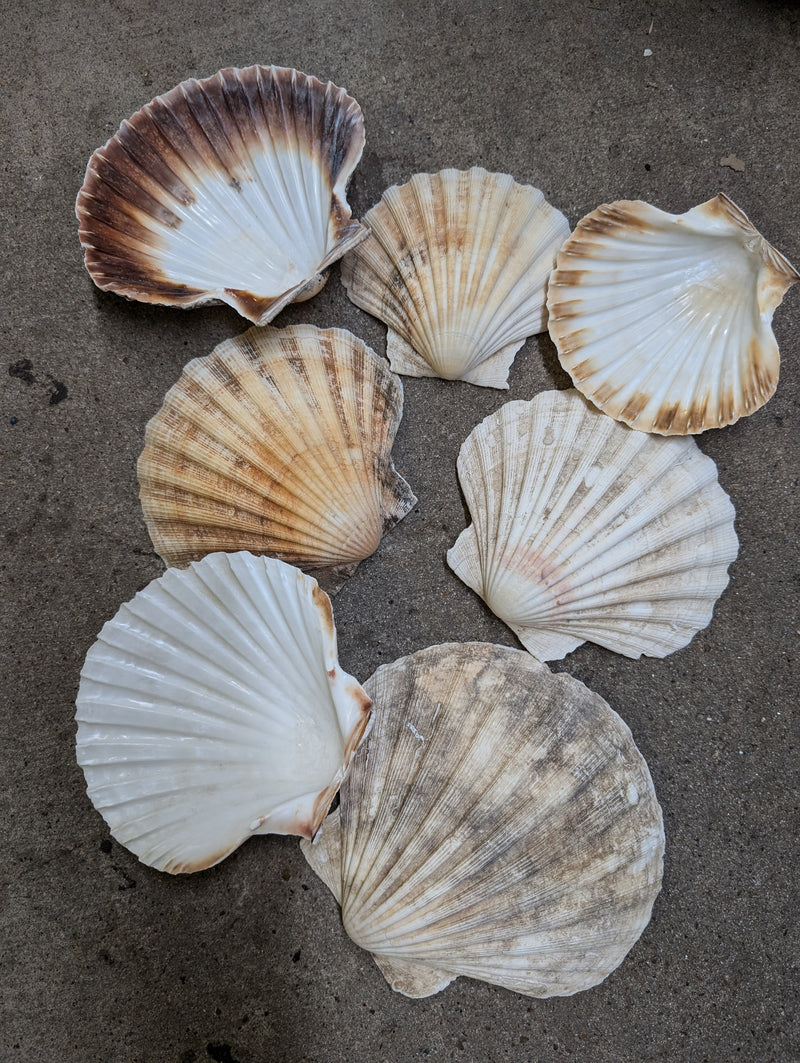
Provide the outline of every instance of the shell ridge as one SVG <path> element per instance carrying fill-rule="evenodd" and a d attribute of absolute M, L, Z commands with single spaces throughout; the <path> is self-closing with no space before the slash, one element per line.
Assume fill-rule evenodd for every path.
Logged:
<path fill-rule="evenodd" d="M 424 774 L 423 769 L 427 767 L 426 760 L 432 747 L 431 734 L 424 743 L 421 750 L 416 746 L 417 736 L 398 719 L 389 720 L 384 715 L 384 723 L 379 722 L 381 739 L 393 733 L 395 737 L 391 750 L 384 755 L 385 767 L 385 789 L 391 789 L 395 779 L 401 785 L 402 796 L 395 805 L 394 819 L 402 830 L 401 815 L 407 810 L 406 799 L 411 792 L 414 780 Z M 427 730 L 431 706 L 425 701 L 426 696 L 424 692 L 417 696 L 409 695 L 407 717 L 413 716 L 419 725 Z M 469 754 L 470 737 L 457 733 L 451 736 L 452 745 L 450 751 L 453 765 L 460 765 Z M 437 696 L 437 707 L 433 711 L 433 718 L 430 725 L 432 732 L 440 712 L 453 688 L 456 679 L 448 679 Z M 385 812 L 386 802 L 375 804 L 375 813 L 371 826 L 373 835 L 383 828 L 383 824 L 389 814 Z M 365 875 L 362 890 L 377 889 L 373 870 L 377 875 L 380 853 L 374 857 L 370 871 Z M 375 704 L 379 704 L 381 677 L 377 672 L 368 685 L 368 692 L 374 695 Z M 408 749 L 414 749 L 413 775 L 409 777 L 404 762 Z M 353 894 L 351 907 L 355 907 L 357 895 Z M 409 675 L 407 682 L 409 689 L 414 677 Z M 391 848 L 391 840 L 387 838 L 385 848 Z M 373 764 L 372 771 L 376 772 L 381 765 Z M 367 852 L 367 838 L 362 851 Z M 467 749 L 461 748 L 464 742 L 468 742 Z M 443 779 L 440 786 L 446 786 L 447 780 Z M 383 879 L 378 877 L 377 884 Z"/>

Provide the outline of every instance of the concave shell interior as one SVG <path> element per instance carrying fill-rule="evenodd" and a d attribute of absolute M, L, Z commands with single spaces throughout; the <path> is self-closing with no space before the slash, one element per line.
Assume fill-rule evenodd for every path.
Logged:
<path fill-rule="evenodd" d="M 211 355 L 191 361 L 147 427 L 138 469 L 143 511 L 155 548 L 168 564 L 184 565 L 213 551 L 247 550 L 271 554 L 317 575 L 330 589 L 354 571 L 358 563 L 375 551 L 384 532 L 407 514 L 417 501 L 405 480 L 394 471 L 390 450 L 402 413 L 402 382 L 360 339 L 343 330 L 300 325 L 285 329 L 255 328 L 218 346 Z"/>
<path fill-rule="evenodd" d="M 406 185 L 390 187 L 363 219 L 372 235 L 342 261 L 341 275 L 351 301 L 388 324 L 387 353 L 394 371 L 410 376 L 436 376 L 507 389 L 508 370 L 525 339 L 546 329 L 545 288 L 557 251 L 570 232 L 566 218 L 546 201 L 540 190 L 516 183 L 508 174 L 490 173 L 476 167 L 466 171 L 448 169 L 435 174 L 416 174 Z"/>
<path fill-rule="evenodd" d="M 106 624 L 85 658 L 77 700 L 77 757 L 86 777 L 89 797 L 105 819 L 114 837 L 150 866 L 173 873 L 197 871 L 217 863 L 255 832 L 314 836 L 345 774 L 354 751 L 369 727 L 371 701 L 353 677 L 339 669 L 331 603 L 314 580 L 280 561 L 240 553 L 211 555 L 186 570 L 169 570 L 142 590 Z"/>
<path fill-rule="evenodd" d="M 351 216 L 344 190 L 364 148 L 364 123 L 359 105 L 342 89 L 290 68 L 255 66 L 244 69 L 227 68 L 204 80 L 189 79 L 136 112 L 90 160 L 76 206 L 87 269 L 98 286 L 135 300 L 186 307 L 222 300 L 254 323 L 265 324 L 291 301 L 310 297 L 324 285 L 326 268 L 368 234 Z"/>
<path fill-rule="evenodd" d="M 475 428 L 462 446 L 458 461 L 459 478 L 473 521 L 446 555 L 450 566 L 518 636 L 539 660 L 559 659 L 587 639 L 631 657 L 664 656 L 686 645 L 711 619 L 714 604 L 728 582 L 727 568 L 738 552 L 733 505 L 717 481 L 716 465 L 690 438 L 661 438 L 632 430 L 597 411 L 574 390 L 543 392 L 530 402 L 509 402 Z"/>
<path fill-rule="evenodd" d="M 775 393 L 781 360 L 770 322 L 787 289 L 799 279 L 793 265 L 761 236 L 744 213 L 723 193 L 681 215 L 672 215 L 641 201 L 621 201 L 601 206 L 582 219 L 561 250 L 548 289 L 549 329 L 563 366 L 582 393 L 604 412 L 639 430 L 667 435 L 696 433 L 730 424 L 760 408 Z"/>
<path fill-rule="evenodd" d="M 661 814 L 647 767 L 625 724 L 598 695 L 567 675 L 555 675 L 522 651 L 476 643 L 434 646 L 380 668 L 365 686 L 375 705 L 374 732 L 355 757 L 337 810 L 325 820 L 314 844 L 300 843 L 306 858 L 341 903 L 344 927 L 353 940 L 371 953 L 393 989 L 415 998 L 436 993 L 459 975 L 477 978 L 532 996 L 569 995 L 598 983 L 620 963 L 648 923 L 661 880 L 664 837 Z"/>

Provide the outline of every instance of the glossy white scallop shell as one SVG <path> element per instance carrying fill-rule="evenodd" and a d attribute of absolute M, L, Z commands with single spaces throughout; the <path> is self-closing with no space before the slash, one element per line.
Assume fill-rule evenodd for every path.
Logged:
<path fill-rule="evenodd" d="M 142 507 L 155 548 L 168 564 L 183 565 L 210 552 L 245 550 L 269 554 L 314 573 L 334 586 L 376 549 L 384 532 L 407 514 L 417 500 L 391 462 L 391 447 L 402 413 L 403 392 L 400 380 L 360 339 L 343 330 L 300 325 L 285 329 L 255 328 L 218 346 L 210 355 L 190 362 L 147 427 L 144 448 L 138 463 Z"/>
<path fill-rule="evenodd" d="M 723 194 L 680 215 L 672 215 L 644 202 L 623 201 L 601 206 L 582 220 L 561 250 L 548 289 L 549 329 L 562 363 L 578 389 L 607 414 L 639 430 L 664 434 L 690 434 L 731 423 L 761 407 L 776 390 L 779 372 L 779 352 L 770 322 L 786 290 L 798 280 L 797 270 L 759 234 L 745 214 Z"/>
<path fill-rule="evenodd" d="M 576 391 L 542 393 L 530 402 L 509 402 L 475 428 L 462 446 L 458 461 L 459 478 L 473 521 L 447 553 L 448 563 L 540 660 L 560 659 L 587 639 L 628 656 L 665 656 L 686 645 L 710 620 L 715 602 L 728 582 L 727 569 L 738 553 L 733 505 L 718 483 L 715 463 L 689 438 L 663 438 L 631 430 L 592 408 Z"/>
<path fill-rule="evenodd" d="M 508 174 L 489 173 L 477 167 L 468 171 L 444 170 L 436 174 L 417 174 L 405 185 L 391 187 L 363 219 L 372 235 L 342 261 L 341 275 L 351 301 L 388 324 L 387 353 L 394 371 L 411 376 L 436 376 L 506 389 L 509 367 L 526 338 L 546 329 L 545 288 L 557 251 L 570 232 L 564 215 L 547 203 L 541 191 L 515 182 Z"/>
<path fill-rule="evenodd" d="M 344 190 L 365 146 L 363 117 L 357 102 L 342 89 L 292 69 L 256 66 L 243 69 L 227 68 L 204 80 L 189 79 L 136 112 L 90 160 L 76 207 L 87 268 L 97 286 L 137 300 L 186 307 L 217 301 L 228 303 L 251 321 L 264 325 L 291 301 L 310 297 L 324 285 L 326 268 L 367 235 L 365 229 L 351 217 Z"/>
<path fill-rule="evenodd" d="M 661 880 L 664 838 L 661 814 L 647 767 L 626 725 L 601 698 L 567 675 L 555 675 L 522 651 L 475 643 L 431 647 L 379 669 L 365 687 L 376 705 L 373 733 L 355 757 L 336 812 L 326 819 L 314 844 L 301 843 L 306 858 L 341 903 L 344 928 L 355 942 L 370 952 L 394 989 L 412 997 L 432 995 L 460 975 L 481 979 L 535 997 L 569 995 L 597 984 L 620 963 L 648 923 Z"/>
<path fill-rule="evenodd" d="M 171 569 L 140 592 L 106 624 L 85 659 L 77 701 L 77 757 L 86 777 L 88 794 L 115 837 L 146 864 L 173 873 L 196 871 L 219 862 L 253 833 L 314 835 L 347 770 L 350 759 L 369 724 L 371 702 L 354 678 L 339 669 L 331 604 L 314 580 L 280 561 L 242 553 L 211 555 L 183 571 Z"/>

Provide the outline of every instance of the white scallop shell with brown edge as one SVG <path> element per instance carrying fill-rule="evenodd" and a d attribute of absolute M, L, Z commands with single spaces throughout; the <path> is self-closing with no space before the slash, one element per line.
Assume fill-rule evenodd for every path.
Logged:
<path fill-rule="evenodd" d="M 363 219 L 372 235 L 342 261 L 341 275 L 351 301 L 388 324 L 387 353 L 394 371 L 411 376 L 435 376 L 506 389 L 510 365 L 526 338 L 546 329 L 545 288 L 557 251 L 570 232 L 566 218 L 546 201 L 541 191 L 515 182 L 510 176 L 474 168 L 468 171 L 444 170 L 436 174 L 417 174 L 406 185 L 390 187 Z"/>
<path fill-rule="evenodd" d="M 796 269 L 760 235 L 744 213 L 723 193 L 681 215 L 672 215 L 641 201 L 621 201 L 601 206 L 583 219 L 562 248 L 548 288 L 549 329 L 563 365 L 578 389 L 607 414 L 639 430 L 667 435 L 697 433 L 732 423 L 760 408 L 775 392 L 779 374 L 779 352 L 770 322 L 787 289 L 799 279 Z"/>
<path fill-rule="evenodd" d="M 91 158 L 76 206 L 86 266 L 97 286 L 139 301 L 187 307 L 213 302 L 226 302 L 254 323 L 265 324 L 288 303 L 313 296 L 325 283 L 327 267 L 368 234 L 351 216 L 344 190 L 364 148 L 364 123 L 359 104 L 342 89 L 290 68 L 254 66 L 243 69 L 227 68 L 204 80 L 189 79 L 140 109 Z"/>
<path fill-rule="evenodd" d="M 106 624 L 85 659 L 77 701 L 77 757 L 86 777 L 89 796 L 108 824 L 113 836 L 147 865 L 172 873 L 199 871 L 219 862 L 252 834 L 296 834 L 311 838 L 318 828 L 369 725 L 371 702 L 356 680 L 339 668 L 331 603 L 314 580 L 280 561 L 240 553 L 212 555 L 184 570 L 170 570 L 152 582 Z"/>
<path fill-rule="evenodd" d="M 284 329 L 254 328 L 217 346 L 211 355 L 191 361 L 147 427 L 138 472 L 144 516 L 156 550 L 169 565 L 184 565 L 210 552 L 245 550 L 273 555 L 317 575 L 329 589 L 351 574 L 359 562 L 374 552 L 384 532 L 408 513 L 417 500 L 391 462 L 391 447 L 402 413 L 403 394 L 400 379 L 360 339 L 343 330 L 300 325 Z"/>
<path fill-rule="evenodd" d="M 716 465 L 690 438 L 665 438 L 636 432 L 595 410 L 575 390 L 543 392 L 530 402 L 509 402 L 475 428 L 462 446 L 458 461 L 459 478 L 473 521 L 446 555 L 450 566 L 516 634 L 529 651 L 540 660 L 560 659 L 587 639 L 625 655 L 663 657 L 686 645 L 711 619 L 713 607 L 728 582 L 727 570 L 738 552 L 733 506 L 717 481 Z"/>
<path fill-rule="evenodd" d="M 567 674 L 556 675 L 522 651 L 477 643 L 434 646 L 380 668 L 365 686 L 375 705 L 374 731 L 355 757 L 337 810 L 325 820 L 313 844 L 300 843 L 306 858 L 341 903 L 343 924 L 353 941 L 370 952 L 394 990 L 412 997 L 430 996 L 461 975 L 487 981 L 533 997 L 569 995 L 597 984 L 618 966 L 646 927 L 661 882 L 664 841 L 662 819 L 648 768 L 623 720 L 598 696 Z"/>

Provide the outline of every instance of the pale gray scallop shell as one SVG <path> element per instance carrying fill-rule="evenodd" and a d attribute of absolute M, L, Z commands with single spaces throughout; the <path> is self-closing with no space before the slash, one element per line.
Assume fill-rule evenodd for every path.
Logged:
<path fill-rule="evenodd" d="M 724 193 L 678 216 L 643 202 L 621 201 L 599 207 L 580 222 L 559 253 L 548 289 L 549 330 L 562 363 L 578 389 L 605 413 L 641 431 L 685 435 L 729 424 L 761 407 L 774 393 L 778 381 L 780 358 L 770 321 L 786 290 L 800 278 L 792 264 L 762 237 L 746 216 Z"/>
<path fill-rule="evenodd" d="M 284 329 L 254 328 L 219 345 L 211 355 L 191 361 L 148 425 L 138 470 L 144 516 L 155 548 L 168 564 L 184 565 L 214 551 L 246 550 L 273 555 L 317 575 L 331 589 L 353 572 L 359 562 L 374 552 L 384 532 L 405 516 L 417 501 L 405 480 L 395 472 L 390 450 L 402 413 L 403 393 L 400 379 L 362 341 L 345 330 L 299 325 Z"/>
<path fill-rule="evenodd" d="M 242 553 L 210 555 L 186 570 L 171 569 L 140 592 L 106 624 L 85 658 L 77 700 L 77 759 L 85 774 L 89 796 L 108 824 L 113 836 L 146 864 L 171 873 L 198 871 L 219 862 L 252 834 L 277 833 L 313 837 L 346 773 L 351 757 L 369 727 L 371 702 L 356 680 L 339 668 L 331 603 L 312 578 L 277 560 Z"/>
<path fill-rule="evenodd" d="M 545 288 L 558 249 L 570 232 L 566 218 L 546 201 L 540 190 L 518 184 L 507 174 L 489 173 L 477 167 L 468 171 L 444 170 L 436 174 L 416 174 L 406 185 L 390 187 L 363 219 L 372 235 L 342 260 L 341 275 L 351 301 L 388 324 L 387 353 L 393 369 L 400 374 L 458 379 L 489 387 L 507 388 L 508 369 L 525 339 L 546 329 Z"/>
<path fill-rule="evenodd" d="M 738 553 L 733 506 L 717 481 L 716 465 L 690 438 L 665 438 L 631 430 L 594 409 L 575 390 L 543 392 L 530 402 L 509 402 L 475 428 L 462 446 L 458 461 L 459 478 L 473 521 L 447 553 L 449 566 L 508 624 L 532 654 L 542 660 L 560 659 L 587 639 L 631 657 L 664 656 L 684 646 L 710 622 L 713 607 L 728 582 L 727 569 Z"/>
<path fill-rule="evenodd" d="M 270 321 L 287 303 L 312 297 L 325 283 L 327 267 L 368 234 L 352 217 L 344 191 L 364 148 L 364 123 L 359 105 L 342 89 L 290 68 L 254 66 L 243 69 L 227 68 L 202 81 L 191 78 L 143 107 L 91 158 L 76 206 L 87 269 L 99 287 L 139 301 L 187 307 L 224 301 L 257 325 Z"/>
<path fill-rule="evenodd" d="M 314 844 L 301 842 L 306 858 L 341 903 L 344 928 L 356 943 L 369 951 L 394 989 L 412 997 L 430 996 L 460 975 L 481 979 L 536 998 L 572 994 L 597 984 L 616 968 L 647 926 L 661 881 L 664 838 L 662 819 L 648 768 L 623 721 L 600 697 L 566 674 L 556 675 L 522 651 L 471 642 L 431 647 L 379 669 L 365 686 L 376 707 L 372 735 L 355 756 L 336 811 L 325 820 Z"/>

